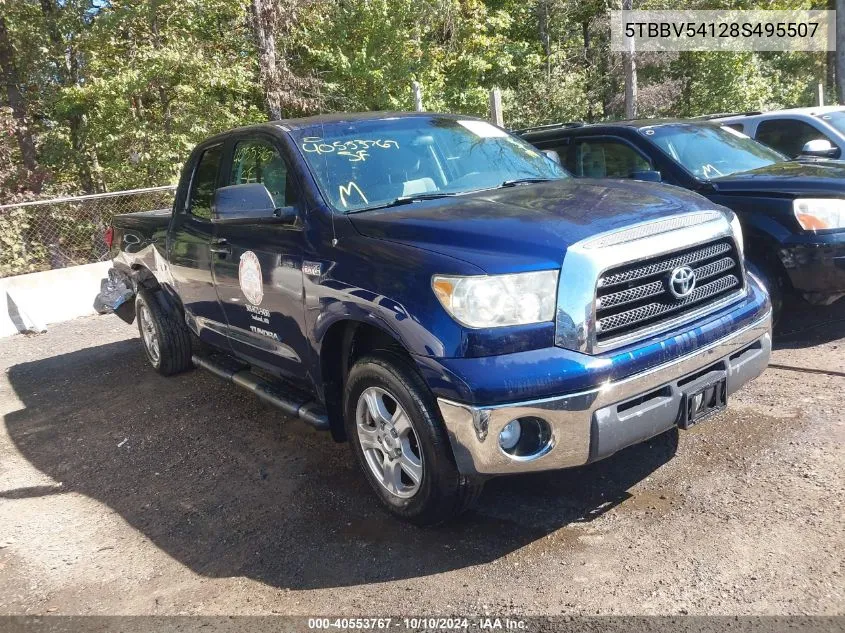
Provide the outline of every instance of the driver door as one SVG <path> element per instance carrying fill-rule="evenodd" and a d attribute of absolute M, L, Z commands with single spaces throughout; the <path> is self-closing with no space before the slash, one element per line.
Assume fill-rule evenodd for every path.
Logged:
<path fill-rule="evenodd" d="M 307 358 L 308 348 L 305 334 L 302 271 L 303 227 L 299 191 L 292 173 L 274 138 L 262 135 L 239 135 L 232 138 L 220 186 L 254 183 L 264 184 L 273 198 L 277 208 L 294 207 L 300 213 L 292 224 L 262 223 L 216 224 L 212 241 L 213 262 L 212 267 L 217 293 L 228 323 L 228 333 L 231 346 L 236 355 L 252 364 L 296 382 L 306 382 L 303 361 Z"/>

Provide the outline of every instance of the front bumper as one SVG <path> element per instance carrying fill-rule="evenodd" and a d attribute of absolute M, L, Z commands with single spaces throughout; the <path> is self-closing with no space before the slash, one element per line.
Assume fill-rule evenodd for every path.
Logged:
<path fill-rule="evenodd" d="M 673 361 L 618 381 L 612 381 L 590 390 L 537 400 L 492 406 L 476 406 L 438 398 L 438 404 L 451 441 L 458 468 L 465 475 L 495 475 L 558 469 L 577 466 L 606 457 L 621 449 L 645 440 L 672 428 L 678 421 L 684 385 L 708 372 L 723 372 L 727 377 L 728 394 L 732 393 L 763 372 L 768 363 L 771 350 L 771 314 L 769 310 L 764 317 L 711 344 Z M 528 416 L 544 419 L 551 429 L 551 439 L 543 450 L 532 456 L 515 458 L 501 450 L 498 440 L 500 431 L 513 419 Z"/>
<path fill-rule="evenodd" d="M 845 235 L 843 235 L 840 242 L 827 243 L 794 245 L 782 248 L 779 253 L 782 262 L 789 276 L 793 287 L 803 293 L 810 293 L 820 296 L 836 296 L 845 293 Z"/>

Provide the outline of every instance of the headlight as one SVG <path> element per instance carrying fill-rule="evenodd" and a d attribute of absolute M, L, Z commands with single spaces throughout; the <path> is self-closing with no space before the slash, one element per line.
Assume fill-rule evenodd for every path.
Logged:
<path fill-rule="evenodd" d="M 793 205 L 794 214 L 802 229 L 810 231 L 845 228 L 845 199 L 831 198 L 800 198 L 794 200 Z"/>
<path fill-rule="evenodd" d="M 558 270 L 487 276 L 447 276 L 435 275 L 432 279 L 432 287 L 438 299 L 449 314 L 463 325 L 473 328 L 480 328 L 522 325 L 553 320 L 555 312 Z"/>

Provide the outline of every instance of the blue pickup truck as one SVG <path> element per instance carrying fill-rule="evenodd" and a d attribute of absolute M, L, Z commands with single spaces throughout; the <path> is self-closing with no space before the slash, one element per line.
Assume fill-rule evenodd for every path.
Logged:
<path fill-rule="evenodd" d="M 372 113 L 281 121 L 229 131 L 199 144 L 186 163 L 172 209 L 116 216 L 109 231 L 114 267 L 111 280 L 126 290 L 112 306 L 128 323 L 136 319 L 151 366 L 165 376 L 201 366 L 342 441 L 347 439 L 377 497 L 393 514 L 421 525 L 445 521 L 470 505 L 490 476 L 580 466 L 678 426 L 685 428 L 726 407 L 728 396 L 765 369 L 770 353 L 771 307 L 765 289 L 744 269 L 742 231 L 734 213 L 688 191 L 655 183 L 575 180 L 541 151 L 485 121 L 463 116 Z"/>

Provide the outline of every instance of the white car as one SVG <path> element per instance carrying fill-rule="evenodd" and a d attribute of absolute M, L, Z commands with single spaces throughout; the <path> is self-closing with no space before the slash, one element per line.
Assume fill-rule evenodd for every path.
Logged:
<path fill-rule="evenodd" d="M 777 150 L 791 158 L 801 155 L 836 159 L 845 157 L 845 106 L 820 106 L 816 107 L 786 109 L 761 113 L 751 113 L 716 117 L 712 119 L 743 133 L 752 138 Z"/>

